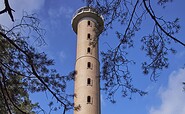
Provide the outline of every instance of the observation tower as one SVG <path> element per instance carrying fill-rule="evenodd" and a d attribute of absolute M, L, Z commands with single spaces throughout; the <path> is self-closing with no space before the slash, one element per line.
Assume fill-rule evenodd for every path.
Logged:
<path fill-rule="evenodd" d="M 100 15 L 98 13 L 94 8 L 88 7 L 83 7 L 79 9 L 78 9 L 74 15 L 72 21 L 72 26 L 74 31 L 77 35 L 77 39 L 76 58 L 76 66 L 75 64 L 76 76 L 75 74 L 74 104 L 75 107 L 74 114 L 101 114 L 100 105 L 100 66 L 98 50 L 98 36 L 100 35 L 104 28 L 104 24 L 103 17 Z"/>

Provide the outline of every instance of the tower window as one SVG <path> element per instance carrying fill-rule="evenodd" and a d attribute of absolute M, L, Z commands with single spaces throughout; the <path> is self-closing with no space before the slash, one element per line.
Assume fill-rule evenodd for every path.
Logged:
<path fill-rule="evenodd" d="M 87 68 L 90 69 L 88 68 L 92 69 L 92 63 L 90 62 L 87 63 Z"/>
<path fill-rule="evenodd" d="M 87 25 L 90 26 L 91 24 L 91 22 L 89 21 L 87 21 Z"/>
<path fill-rule="evenodd" d="M 89 46 L 87 49 L 87 53 L 91 53 L 91 50 Z"/>
<path fill-rule="evenodd" d="M 87 39 L 90 39 L 90 33 L 87 34 Z"/>
<path fill-rule="evenodd" d="M 87 78 L 87 84 L 88 86 L 92 86 L 92 80 L 89 78 Z"/>
<path fill-rule="evenodd" d="M 89 61 L 87 64 L 88 69 L 89 68 L 91 68 L 91 63 Z"/>
<path fill-rule="evenodd" d="M 92 104 L 92 97 L 91 96 L 87 96 L 87 102 L 88 104 Z"/>

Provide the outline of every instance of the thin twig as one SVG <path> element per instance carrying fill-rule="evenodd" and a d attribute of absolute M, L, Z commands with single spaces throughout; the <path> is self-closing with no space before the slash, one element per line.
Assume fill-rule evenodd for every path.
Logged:
<path fill-rule="evenodd" d="M 32 70 L 33 73 L 36 77 L 47 89 L 54 97 L 55 99 L 61 103 L 64 107 L 64 109 L 63 114 L 65 114 L 66 108 L 66 104 L 60 100 L 57 96 L 48 86 L 41 78 L 37 73 L 33 64 L 33 62 L 30 56 L 27 52 L 22 49 L 17 45 L 8 37 L 5 35 L 7 34 L 5 34 L 0 31 L 0 35 L 2 35 L 5 39 L 6 37 L 7 41 L 20 51 L 27 56 L 27 57 L 29 61 L 28 61 Z"/>
<path fill-rule="evenodd" d="M 8 0 L 4 0 L 5 10 L 4 8 L 1 12 L 0 10 L 0 14 L 2 14 L 6 12 L 8 12 L 9 15 L 13 22 L 14 22 L 14 18 L 12 13 L 13 12 L 11 11 L 16 12 L 10 7 L 9 2 Z"/>
<path fill-rule="evenodd" d="M 3 85 L 0 79 L 0 83 L 1 91 L 2 92 L 5 103 L 5 104 L 7 108 L 9 113 L 12 114 L 9 106 L 7 100 L 3 89 Z"/>
<path fill-rule="evenodd" d="M 150 16 L 158 27 L 160 28 L 162 32 L 166 34 L 169 38 L 173 39 L 174 41 L 179 43 L 180 44 L 185 47 L 185 43 L 182 42 L 170 34 L 166 31 L 164 29 L 157 20 L 155 15 L 153 11 L 153 14 L 150 10 L 151 9 L 152 10 L 151 6 L 150 5 L 150 9 L 148 8 L 146 4 L 146 0 L 143 0 L 144 6 L 147 11 L 148 12 Z M 150 0 L 147 1 L 150 3 Z"/>
<path fill-rule="evenodd" d="M 26 114 L 27 114 L 27 113 L 23 111 L 16 105 L 15 104 L 10 97 L 9 93 L 6 86 L 5 79 L 5 75 L 0 67 L 0 71 L 2 75 L 2 78 L 4 86 L 5 91 L 8 98 L 15 108 L 19 110 L 21 113 Z"/>

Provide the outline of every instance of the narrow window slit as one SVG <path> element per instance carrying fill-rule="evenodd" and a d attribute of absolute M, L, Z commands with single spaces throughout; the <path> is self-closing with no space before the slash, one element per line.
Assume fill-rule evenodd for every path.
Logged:
<path fill-rule="evenodd" d="M 91 24 L 90 20 L 89 22 L 88 20 L 87 25 L 90 26 Z"/>
<path fill-rule="evenodd" d="M 87 35 L 87 39 L 90 39 L 90 35 L 91 36 L 89 32 Z"/>
<path fill-rule="evenodd" d="M 91 68 L 91 63 L 89 61 L 87 64 L 87 68 Z"/>
<path fill-rule="evenodd" d="M 91 96 L 87 96 L 87 102 L 88 104 L 92 104 L 92 97 Z"/>
<path fill-rule="evenodd" d="M 87 49 L 87 53 L 91 53 L 91 48 L 89 46 Z"/>

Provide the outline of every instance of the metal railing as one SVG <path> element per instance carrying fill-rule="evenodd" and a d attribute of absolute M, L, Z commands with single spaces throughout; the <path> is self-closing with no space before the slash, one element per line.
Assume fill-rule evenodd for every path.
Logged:
<path fill-rule="evenodd" d="M 77 16 L 77 15 L 82 13 L 85 12 L 90 12 L 96 14 L 102 18 L 103 20 L 103 16 L 98 13 L 96 9 L 89 7 L 88 7 L 84 6 L 86 7 L 82 7 L 76 11 L 73 15 L 73 17 Z"/>

